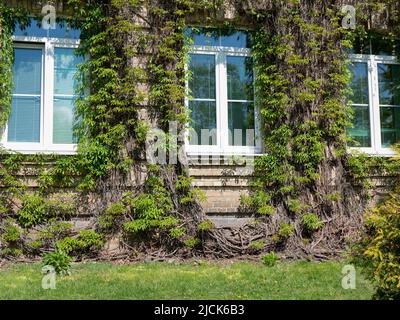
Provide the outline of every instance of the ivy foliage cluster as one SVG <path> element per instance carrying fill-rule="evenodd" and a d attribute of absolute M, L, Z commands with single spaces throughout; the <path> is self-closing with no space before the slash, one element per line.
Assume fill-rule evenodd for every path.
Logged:
<path fill-rule="evenodd" d="M 256 96 L 262 120 L 266 155 L 257 158 L 252 195 L 243 198 L 243 204 L 260 218 L 245 230 L 227 235 L 205 219 L 198 202 L 203 196 L 192 185 L 186 169 L 182 164 L 157 166 L 144 164 L 145 139 L 152 127 L 167 129 L 170 121 L 177 121 L 179 131 L 187 122 L 188 113 L 184 106 L 185 90 L 185 66 L 188 49 L 185 45 L 184 30 L 188 19 L 201 12 L 208 17 L 199 24 L 210 26 L 221 24 L 218 17 L 225 1 L 157 0 L 120 0 L 98 1 L 68 0 L 69 10 L 74 14 L 70 21 L 81 28 L 81 44 L 77 54 L 89 57 L 80 67 L 76 115 L 79 120 L 75 129 L 78 140 L 78 154 L 73 157 L 57 157 L 6 155 L 0 167 L 1 184 L 6 186 L 0 197 L 0 255 L 37 254 L 55 250 L 54 254 L 46 256 L 50 261 L 59 259 L 60 267 L 68 264 L 68 256 L 94 256 L 111 237 L 119 237 L 125 249 L 165 247 L 186 251 L 193 248 L 216 254 L 227 254 L 289 249 L 292 256 L 302 257 L 312 255 L 322 258 L 337 254 L 343 247 L 346 238 L 352 238 L 362 222 L 363 192 L 357 181 L 366 181 L 370 158 L 348 155 L 346 151 L 346 130 L 351 122 L 351 109 L 347 103 L 349 75 L 345 52 L 356 38 L 341 28 L 340 1 L 235 1 L 231 3 L 241 21 L 255 30 L 253 52 L 256 71 Z M 5 122 L 10 106 L 12 55 L 11 35 L 17 11 L 1 5 L 0 36 L 2 48 L 0 69 L 6 80 L 0 88 L 0 105 L 6 107 L 1 121 Z M 35 163 L 38 189 L 33 192 L 20 179 L 23 165 L 30 162 Z M 76 231 L 68 220 L 82 210 L 95 218 L 87 230 Z M 398 165 L 375 159 L 374 164 L 396 172 Z M 167 150 L 182 142 L 171 141 L 167 134 L 165 142 Z M 236 26 L 234 19 L 223 27 Z"/>
<path fill-rule="evenodd" d="M 400 299 L 400 251 L 399 247 L 400 239 L 400 201 L 399 196 L 400 168 L 399 145 L 391 146 L 397 152 L 397 156 L 390 158 L 371 158 L 364 156 L 352 157 L 351 162 L 355 173 L 369 189 L 373 187 L 368 181 L 367 175 L 374 175 L 378 177 L 387 176 L 389 180 L 388 186 L 389 194 L 379 201 L 375 207 L 366 209 L 365 224 L 365 229 L 360 241 L 354 245 L 353 256 L 354 262 L 362 267 L 363 271 L 375 286 L 374 299 Z M 393 55 L 399 55 L 398 49 L 400 34 L 400 7 L 398 1 L 374 1 L 358 4 L 357 9 L 362 13 L 359 17 L 360 21 L 368 21 L 370 28 L 366 28 L 366 23 L 359 25 L 357 29 L 357 44 L 361 50 L 373 46 L 376 41 L 383 40 L 391 44 L 391 50 Z M 371 16 L 377 17 L 382 16 L 387 17 L 383 22 L 379 20 L 378 25 L 374 24 Z"/>
<path fill-rule="evenodd" d="M 263 123 L 264 141 L 266 154 L 256 159 L 252 194 L 242 198 L 243 206 L 265 220 L 270 230 L 272 245 L 280 247 L 284 238 L 287 247 L 303 248 L 303 253 L 321 257 L 332 254 L 346 245 L 344 239 L 357 239 L 361 230 L 363 211 L 367 204 L 374 186 L 370 178 L 374 176 L 388 176 L 387 184 L 395 182 L 390 180 L 398 176 L 400 162 L 378 157 L 372 157 L 359 153 L 348 154 L 347 145 L 354 143 L 347 134 L 347 130 L 352 124 L 352 115 L 349 63 L 347 53 L 355 46 L 359 46 L 360 39 L 371 37 L 372 30 L 366 31 L 372 16 L 393 4 L 391 0 L 378 3 L 367 1 L 357 3 L 357 29 L 348 31 L 342 28 L 341 2 L 311 2 L 289 1 L 284 4 L 269 2 L 267 12 L 254 7 L 253 12 L 258 26 L 255 35 L 253 50 L 257 70 L 256 87 L 258 103 Z M 397 37 L 398 24 L 391 19 L 386 38 L 394 42 Z M 337 229 L 344 233 L 337 238 Z M 325 248 L 330 248 L 329 254 Z"/>
<path fill-rule="evenodd" d="M 13 58 L 13 52 L 12 33 L 16 21 L 18 21 L 22 24 L 26 23 L 27 19 L 25 10 L 16 8 L 9 8 L 0 0 L 0 72 L 1 76 L 0 91 L 0 128 L 2 128 L 6 122 L 10 113 L 11 107 L 12 72 Z"/>
<path fill-rule="evenodd" d="M 382 203 L 372 209 L 368 210 L 366 218 L 366 232 L 361 242 L 358 243 L 354 261 L 363 268 L 364 272 L 373 283 L 376 289 L 374 297 L 377 299 L 394 299 L 396 300 L 400 298 L 400 256 L 399 252 L 400 236 L 400 207 L 399 190 L 397 189 Z"/>
<path fill-rule="evenodd" d="M 75 129 L 78 140 L 78 154 L 73 157 L 41 156 L 26 156 L 4 152 L 1 170 L 3 188 L 1 202 L 2 220 L 0 234 L 1 256 L 34 255 L 56 250 L 53 256 L 46 256 L 51 260 L 71 255 L 76 257 L 95 256 L 109 238 L 122 235 L 123 242 L 129 248 L 134 244 L 141 243 L 148 247 L 154 244 L 192 249 L 201 244 L 200 237 L 214 227 L 212 223 L 204 219 L 196 201 L 204 197 L 200 191 L 194 188 L 185 168 L 178 166 L 143 165 L 144 140 L 152 124 L 166 129 L 169 121 L 176 121 L 181 128 L 187 121 L 187 113 L 184 107 L 185 85 L 184 67 L 186 56 L 184 37 L 185 17 L 198 5 L 188 1 L 115 1 L 99 2 L 70 0 L 68 11 L 75 13 L 69 22 L 81 28 L 81 44 L 76 53 L 89 58 L 80 67 L 76 116 L 80 119 Z M 87 230 L 77 231 L 74 225 L 68 222 L 79 213 L 90 214 L 94 217 Z M 26 175 L 26 165 L 32 162 L 37 188 L 33 193 L 21 177 Z M 2 64 L 11 76 L 12 56 L 11 50 L 8 54 L 8 65 Z M 10 42 L 14 21 L 10 13 L 8 40 Z M 134 177 L 144 169 L 144 182 L 137 182 Z M 9 100 L 11 78 L 5 94 Z M 193 212 L 188 218 L 183 212 Z"/>
<path fill-rule="evenodd" d="M 346 150 L 346 130 L 351 124 L 351 110 L 347 102 L 349 76 L 345 52 L 351 45 L 346 32 L 341 26 L 342 16 L 339 11 L 340 7 L 338 3 L 289 1 L 284 4 L 271 2 L 267 12 L 254 10 L 254 14 L 260 26 L 255 35 L 253 53 L 256 65 L 256 94 L 263 123 L 264 141 L 266 154 L 256 159 L 255 164 L 254 192 L 249 196 L 242 199 L 244 206 L 252 210 L 259 216 L 264 216 L 273 233 L 272 240 L 291 239 L 296 234 L 295 246 L 303 248 L 308 238 L 315 239 L 314 234 L 323 229 L 327 221 L 332 221 L 332 214 L 342 215 L 344 199 L 339 196 L 346 192 L 349 197 L 356 196 L 348 177 L 348 168 Z"/>

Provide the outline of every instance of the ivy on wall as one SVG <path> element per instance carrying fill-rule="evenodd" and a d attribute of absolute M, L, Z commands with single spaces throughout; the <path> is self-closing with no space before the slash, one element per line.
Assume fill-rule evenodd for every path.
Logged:
<path fill-rule="evenodd" d="M 357 181 L 367 177 L 367 161 L 395 170 L 399 168 L 382 160 L 348 155 L 346 151 L 346 129 L 350 125 L 351 111 L 347 102 L 349 77 L 345 52 L 355 37 L 341 27 L 340 2 L 252 1 L 230 3 L 237 16 L 227 24 L 214 12 L 223 6 L 224 1 L 154 0 L 114 0 L 101 2 L 69 0 L 69 9 L 75 15 L 70 19 L 82 29 L 80 55 L 91 57 L 80 66 L 80 86 L 76 113 L 80 121 L 75 129 L 79 139 L 78 154 L 72 157 L 5 155 L 0 169 L 1 183 L 6 186 L 0 195 L 1 235 L 1 255 L 7 257 L 18 254 L 35 255 L 55 250 L 80 257 L 85 254 L 93 257 L 107 240 L 117 236 L 128 256 L 138 252 L 159 252 L 160 247 L 168 254 L 208 254 L 227 256 L 260 251 L 281 250 L 294 257 L 309 256 L 327 258 L 339 254 L 349 239 L 357 237 L 367 196 Z M 205 217 L 198 202 L 202 197 L 201 193 L 192 187 L 185 165 L 149 165 L 144 162 L 144 140 L 151 127 L 168 128 L 169 121 L 178 121 L 178 132 L 186 125 L 188 113 L 184 106 L 185 88 L 185 64 L 188 50 L 183 33 L 189 15 L 195 24 L 196 16 L 208 15 L 206 25 L 232 27 L 245 25 L 255 30 L 253 52 L 257 74 L 256 85 L 258 106 L 262 117 L 266 154 L 256 160 L 252 195 L 243 198 L 244 207 L 255 214 L 254 223 L 237 230 L 218 230 Z M 25 18 L 26 13 L 2 5 L 0 21 L 1 61 L 0 69 L 6 80 L 0 88 L 1 124 L 5 124 L 10 108 L 13 17 Z M 19 178 L 27 162 L 36 163 L 39 189 L 32 193 Z M 68 221 L 79 212 L 95 217 L 87 230 L 77 232 Z M 174 143 L 166 139 L 167 149 Z"/>

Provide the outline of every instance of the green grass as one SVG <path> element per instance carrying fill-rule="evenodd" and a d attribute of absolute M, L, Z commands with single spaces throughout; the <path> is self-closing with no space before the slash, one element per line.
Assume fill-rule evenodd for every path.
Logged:
<path fill-rule="evenodd" d="M 117 265 L 101 263 L 74 264 L 70 276 L 57 277 L 57 286 L 55 290 L 42 290 L 41 285 L 41 264 L 21 264 L 4 267 L 0 271 L 0 299 L 370 299 L 372 295 L 372 286 L 357 273 L 357 287 L 353 290 L 344 290 L 341 285 L 343 263 L 335 262 L 316 263 L 308 262 L 290 262 L 279 263 L 273 267 L 267 267 L 260 263 L 225 262 L 217 263 L 204 262 L 199 264 L 191 263 L 178 264 L 160 263 L 148 263 L 125 265 Z"/>

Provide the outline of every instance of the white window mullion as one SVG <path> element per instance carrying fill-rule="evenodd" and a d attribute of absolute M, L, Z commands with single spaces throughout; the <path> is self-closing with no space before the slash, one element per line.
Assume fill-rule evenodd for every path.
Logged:
<path fill-rule="evenodd" d="M 54 47 L 50 41 L 46 41 L 45 46 L 45 60 L 44 67 L 45 73 L 44 98 L 43 127 L 44 136 L 43 143 L 43 147 L 44 151 L 50 150 L 52 145 L 53 139 L 53 108 L 54 68 Z"/>
<path fill-rule="evenodd" d="M 222 152 L 228 147 L 229 143 L 228 118 L 228 103 L 227 80 L 227 61 L 225 53 L 219 53 L 217 56 L 218 73 L 217 82 L 218 85 L 217 90 L 217 95 L 218 99 L 217 104 L 219 112 L 219 130 L 220 134 L 219 146 Z"/>

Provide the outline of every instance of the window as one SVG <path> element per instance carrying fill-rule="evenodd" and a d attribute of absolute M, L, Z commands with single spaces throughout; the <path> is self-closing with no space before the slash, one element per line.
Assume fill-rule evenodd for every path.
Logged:
<path fill-rule="evenodd" d="M 250 37 L 247 33 L 239 31 L 224 32 L 220 30 L 199 28 L 187 29 L 186 36 L 192 40 L 192 48 L 188 68 L 190 72 L 190 78 L 188 82 L 189 96 L 187 104 L 190 111 L 191 127 L 188 137 L 187 146 L 187 151 L 194 154 L 229 153 L 260 153 L 259 138 L 255 134 L 258 128 L 256 110 L 254 100 L 254 84 L 253 65 L 250 48 Z"/>
<path fill-rule="evenodd" d="M 74 29 L 65 24 L 58 23 L 56 29 L 44 30 L 35 20 L 31 20 L 31 25 L 24 29 L 17 27 L 13 37 L 14 43 L 14 63 L 13 70 L 14 86 L 12 94 L 12 104 L 10 116 L 2 137 L 2 144 L 9 149 L 25 153 L 41 152 L 46 153 L 74 153 L 76 146 L 76 142 L 73 136 L 75 94 L 77 65 L 82 62 L 82 58 L 75 55 L 75 49 L 79 43 L 79 30 Z"/>
<path fill-rule="evenodd" d="M 350 147 L 356 147 L 367 153 L 379 155 L 392 155 L 393 151 L 390 148 L 393 144 L 400 141 L 400 67 L 395 56 L 391 56 L 395 50 L 385 50 L 381 42 L 376 47 L 374 52 L 371 48 L 371 42 L 369 48 L 371 54 L 353 54 L 351 56 L 352 64 L 350 68 L 352 73 L 352 78 L 351 87 L 354 95 L 351 98 L 353 110 L 353 127 L 349 129 L 349 134 L 354 139 Z M 379 56 L 372 53 L 379 53 Z"/>
<path fill-rule="evenodd" d="M 352 56 L 352 62 L 351 71 L 353 75 L 351 85 L 353 92 L 351 99 L 353 108 L 353 127 L 349 129 L 349 133 L 354 141 L 350 146 L 359 148 L 363 151 L 368 153 L 380 155 L 392 155 L 393 153 L 389 147 L 400 140 L 400 65 L 396 64 L 396 57 L 367 55 Z"/>

